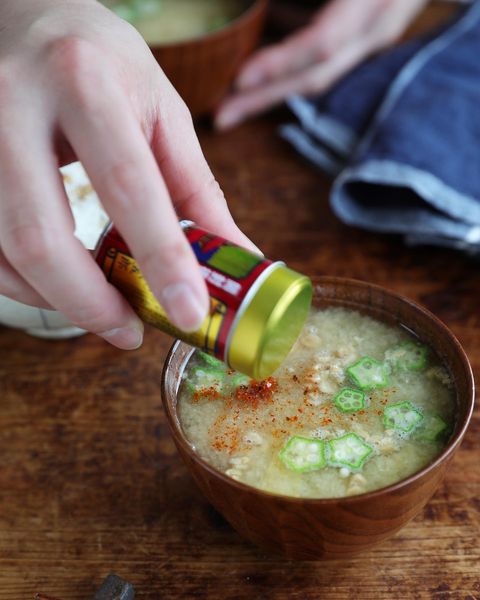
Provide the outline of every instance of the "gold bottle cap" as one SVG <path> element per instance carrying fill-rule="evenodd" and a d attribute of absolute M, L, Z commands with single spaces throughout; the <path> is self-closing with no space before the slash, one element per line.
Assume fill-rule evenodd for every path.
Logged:
<path fill-rule="evenodd" d="M 309 278 L 281 265 L 268 276 L 242 314 L 232 334 L 228 350 L 228 362 L 231 367 L 256 379 L 262 379 L 272 374 L 283 361 L 293 346 L 307 318 L 312 298 L 312 284 Z"/>

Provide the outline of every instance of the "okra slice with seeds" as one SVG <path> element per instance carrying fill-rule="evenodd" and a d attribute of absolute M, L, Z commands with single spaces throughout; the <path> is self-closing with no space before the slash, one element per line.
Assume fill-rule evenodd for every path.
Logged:
<path fill-rule="evenodd" d="M 387 406 L 384 410 L 384 424 L 387 429 L 393 429 L 405 433 L 409 433 L 414 429 L 422 422 L 424 418 L 421 412 L 416 409 L 410 402 L 405 401 Z"/>
<path fill-rule="evenodd" d="M 217 369 L 224 369 L 225 367 L 224 363 L 218 359 L 202 351 L 197 351 L 198 356 L 210 367 L 213 367 Z"/>
<path fill-rule="evenodd" d="M 346 413 L 356 412 L 365 408 L 365 394 L 361 391 L 350 388 L 343 388 L 334 398 L 334 403 L 337 408 L 343 412 Z"/>
<path fill-rule="evenodd" d="M 410 341 L 407 341 L 386 351 L 385 356 L 386 362 L 394 368 L 399 370 L 408 371 L 423 371 L 427 365 L 428 349 L 427 347 L 421 344 Z"/>
<path fill-rule="evenodd" d="M 446 434 L 448 427 L 447 423 L 438 415 L 433 414 L 431 415 L 425 415 L 422 423 L 419 427 L 416 433 L 416 437 L 422 440 L 434 442 L 442 438 Z"/>
<path fill-rule="evenodd" d="M 286 467 L 297 472 L 305 472 L 317 470 L 322 468 L 326 465 L 325 450 L 325 445 L 323 440 L 307 438 L 300 436 L 293 436 L 288 441 L 284 447 L 279 453 L 279 457 Z"/>
<path fill-rule="evenodd" d="M 235 388 L 235 389 L 240 386 L 248 386 L 251 380 L 251 378 L 241 373 L 234 373 L 231 378 L 230 382 L 233 388 Z"/>
<path fill-rule="evenodd" d="M 331 466 L 340 467 L 347 467 L 351 469 L 358 469 L 362 467 L 364 463 L 373 451 L 373 448 L 366 443 L 361 437 L 354 433 L 349 433 L 327 442 L 327 454 L 328 462 Z"/>
<path fill-rule="evenodd" d="M 218 389 L 219 392 L 224 385 L 225 375 L 225 371 L 223 370 L 205 366 L 195 366 L 191 371 L 189 377 L 186 381 L 187 389 L 192 393 L 200 389 L 213 387 Z"/>
<path fill-rule="evenodd" d="M 347 368 L 346 371 L 354 384 L 362 390 L 367 390 L 377 388 L 382 388 L 388 386 L 389 382 L 386 370 L 383 363 L 369 356 L 364 356 L 358 361 Z"/>

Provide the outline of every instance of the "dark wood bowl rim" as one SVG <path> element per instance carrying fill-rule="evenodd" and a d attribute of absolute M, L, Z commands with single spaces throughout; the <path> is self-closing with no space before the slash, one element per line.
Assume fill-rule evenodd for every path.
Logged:
<path fill-rule="evenodd" d="M 216 30 L 191 38 L 181 41 L 162 44 L 148 44 L 151 49 L 155 51 L 160 51 L 166 49 L 179 49 L 190 45 L 194 46 L 202 43 L 206 40 L 210 41 L 215 39 L 229 36 L 233 30 L 239 29 L 244 25 L 244 21 L 249 21 L 254 18 L 260 13 L 265 10 L 268 4 L 268 0 L 253 0 L 250 6 L 243 11 L 236 17 Z"/>
<path fill-rule="evenodd" d="M 243 492 L 247 492 L 266 498 L 274 498 L 293 503 L 304 504 L 334 504 L 338 503 L 347 504 L 354 503 L 360 499 L 364 501 L 373 500 L 391 492 L 395 492 L 421 478 L 447 459 L 454 452 L 461 441 L 468 427 L 474 408 L 475 390 L 473 374 L 469 360 L 459 342 L 447 326 L 428 310 L 405 297 L 384 287 L 353 279 L 327 276 L 328 277 L 311 277 L 314 287 L 324 284 L 348 286 L 375 289 L 385 295 L 392 297 L 408 305 L 413 311 L 420 312 L 434 323 L 436 329 L 442 331 L 450 340 L 461 360 L 468 382 L 469 397 L 467 401 L 468 405 L 463 422 L 444 450 L 437 457 L 433 462 L 414 474 L 394 484 L 363 494 L 352 496 L 320 499 L 296 497 L 268 492 L 243 483 L 229 477 L 206 462 L 191 447 L 179 425 L 179 420 L 170 405 L 166 388 L 166 375 L 180 345 L 189 346 L 180 340 L 176 340 L 171 347 L 164 364 L 162 373 L 161 390 L 162 400 L 170 426 L 176 433 L 176 441 L 181 444 L 182 448 L 201 467 L 214 476 L 221 479 L 226 484 Z M 361 302 L 356 303 L 362 307 Z"/>

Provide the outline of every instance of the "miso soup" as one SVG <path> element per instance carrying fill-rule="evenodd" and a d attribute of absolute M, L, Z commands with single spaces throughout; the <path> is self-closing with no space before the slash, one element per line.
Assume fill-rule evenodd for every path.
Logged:
<path fill-rule="evenodd" d="M 453 429 L 455 410 L 454 386 L 449 374 L 430 348 L 421 343 L 403 328 L 391 326 L 354 311 L 340 308 L 313 311 L 302 333 L 283 365 L 269 378 L 259 382 L 233 371 L 209 356 L 196 350 L 186 367 L 179 392 L 178 411 L 184 433 L 199 455 L 210 464 L 234 479 L 269 492 L 297 497 L 328 498 L 356 495 L 381 488 L 406 478 L 429 464 L 444 448 Z"/>
<path fill-rule="evenodd" d="M 178 42 L 199 37 L 221 28 L 240 15 L 248 4 L 241 0 L 104 0 L 104 4 L 135 26 L 149 44 L 156 45 Z"/>

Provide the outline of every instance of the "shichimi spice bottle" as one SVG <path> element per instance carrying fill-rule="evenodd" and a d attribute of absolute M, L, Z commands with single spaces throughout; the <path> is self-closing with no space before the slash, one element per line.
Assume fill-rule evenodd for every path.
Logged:
<path fill-rule="evenodd" d="M 95 248 L 95 256 L 108 281 L 122 293 L 142 320 L 205 351 L 228 364 L 232 368 L 258 379 L 268 376 L 277 368 L 289 352 L 302 328 L 309 311 L 312 295 L 312 285 L 309 278 L 286 267 L 283 262 L 274 262 L 208 232 L 189 221 L 183 221 L 181 225 L 198 261 L 210 295 L 210 312 L 199 330 L 192 333 L 185 333 L 172 325 L 163 309 L 154 296 L 122 237 L 112 224 L 108 225 Z"/>

